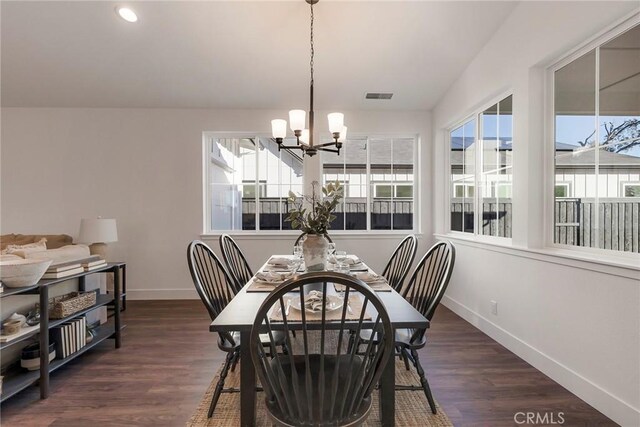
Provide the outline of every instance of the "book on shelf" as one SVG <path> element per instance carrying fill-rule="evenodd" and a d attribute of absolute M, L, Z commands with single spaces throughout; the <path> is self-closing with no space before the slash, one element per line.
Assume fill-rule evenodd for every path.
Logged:
<path fill-rule="evenodd" d="M 52 264 L 47 270 L 47 272 L 58 272 L 68 270 L 79 267 L 90 267 L 95 265 L 99 265 L 106 262 L 98 255 L 93 255 L 88 257 L 80 259 L 69 261 L 65 261 Z"/>
<path fill-rule="evenodd" d="M 102 261 L 96 264 L 89 266 L 83 266 L 85 272 L 96 270 L 104 267 L 107 265 L 106 261 L 102 260 Z"/>
<path fill-rule="evenodd" d="M 80 262 L 76 261 L 72 261 L 70 262 L 65 262 L 56 264 L 52 264 L 46 271 L 46 273 L 57 273 L 79 268 L 81 266 Z"/>
<path fill-rule="evenodd" d="M 62 359 L 68 357 L 86 346 L 86 317 L 82 316 L 82 317 L 68 321 L 50 330 L 50 341 L 55 342 L 56 356 Z"/>
<path fill-rule="evenodd" d="M 106 261 L 98 255 L 94 255 L 81 261 L 82 266 L 86 268 L 87 267 L 92 267 L 98 265 L 106 264 Z"/>
<path fill-rule="evenodd" d="M 35 331 L 39 330 L 39 325 L 29 326 L 23 326 L 20 331 L 14 334 L 10 335 L 0 335 L 0 343 L 3 343 L 10 342 L 25 335 L 29 334 Z"/>
<path fill-rule="evenodd" d="M 80 266 L 82 265 L 78 265 L 76 268 L 62 271 L 58 272 L 45 272 L 45 274 L 41 277 L 44 279 L 55 279 L 62 278 L 79 274 L 84 272 L 84 269 Z"/>

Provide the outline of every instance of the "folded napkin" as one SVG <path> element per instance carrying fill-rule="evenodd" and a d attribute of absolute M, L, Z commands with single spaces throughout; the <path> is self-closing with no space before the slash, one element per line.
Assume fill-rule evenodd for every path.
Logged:
<path fill-rule="evenodd" d="M 293 264 L 294 260 L 290 258 L 280 257 L 272 257 L 268 262 L 268 264 L 276 266 L 289 266 Z"/>
<path fill-rule="evenodd" d="M 305 309 L 309 311 L 315 312 L 322 311 L 323 303 L 323 293 L 319 291 L 311 290 L 309 294 L 305 299 Z"/>
<path fill-rule="evenodd" d="M 377 274 L 373 272 L 368 271 L 366 272 L 359 272 L 353 273 L 355 277 L 363 281 L 368 284 L 386 283 L 386 279 L 384 277 Z"/>
<path fill-rule="evenodd" d="M 356 265 L 362 263 L 362 262 L 359 258 L 355 257 L 348 257 L 345 259 L 341 261 L 351 266 Z"/>
<path fill-rule="evenodd" d="M 264 271 L 259 271 L 255 276 L 256 280 L 263 282 L 274 283 L 280 283 L 287 280 L 293 276 L 294 272 L 286 272 Z"/>
<path fill-rule="evenodd" d="M 341 259 L 339 259 L 333 255 L 329 257 L 329 261 L 334 264 L 341 262 L 351 266 L 357 265 L 362 263 L 362 260 L 354 256 L 348 256 Z"/>

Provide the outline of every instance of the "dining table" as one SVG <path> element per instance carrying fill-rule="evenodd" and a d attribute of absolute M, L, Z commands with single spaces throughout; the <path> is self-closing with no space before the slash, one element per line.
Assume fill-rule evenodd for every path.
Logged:
<path fill-rule="evenodd" d="M 261 272 L 269 271 L 270 267 L 269 261 L 273 259 L 293 258 L 293 255 L 272 255 L 261 268 L 237 294 L 217 317 L 210 323 L 210 331 L 215 333 L 236 331 L 240 333 L 240 396 L 241 426 L 254 426 L 256 419 L 256 374 L 250 351 L 250 335 L 258 310 L 271 291 L 276 288 L 277 283 L 266 286 L 260 284 L 256 277 Z M 429 328 L 429 321 L 397 292 L 389 286 L 383 287 L 377 287 L 371 286 L 385 306 L 394 330 L 406 328 L 425 329 Z M 380 419 L 383 426 L 395 426 L 395 357 L 390 357 L 384 369 L 379 382 L 379 399 Z M 370 273 L 374 273 L 362 260 L 360 264 Z"/>

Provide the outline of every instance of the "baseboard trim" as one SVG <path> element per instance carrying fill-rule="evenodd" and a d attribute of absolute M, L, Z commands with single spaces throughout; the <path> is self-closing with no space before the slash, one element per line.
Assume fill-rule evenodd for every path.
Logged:
<path fill-rule="evenodd" d="M 189 299 L 200 299 L 195 289 L 147 289 L 141 290 L 131 289 L 127 289 L 127 299 L 134 300 L 169 300 L 174 299 L 178 300 Z"/>
<path fill-rule="evenodd" d="M 490 337 L 539 370 L 578 397 L 614 421 L 622 426 L 640 426 L 640 410 L 623 401 L 566 366 L 543 353 L 461 303 L 445 295 L 441 301 L 445 306 Z"/>

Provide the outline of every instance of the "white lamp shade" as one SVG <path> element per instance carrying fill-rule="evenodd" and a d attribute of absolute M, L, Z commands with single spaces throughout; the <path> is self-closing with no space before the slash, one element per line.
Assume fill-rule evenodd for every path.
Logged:
<path fill-rule="evenodd" d="M 82 243 L 104 243 L 115 242 L 118 240 L 116 224 L 116 219 L 92 218 L 83 218 L 81 221 L 79 237 L 78 240 Z"/>
<path fill-rule="evenodd" d="M 303 129 L 300 137 L 300 141 L 306 144 L 310 143 L 309 142 L 309 129 Z"/>
<path fill-rule="evenodd" d="M 331 133 L 337 133 L 341 132 L 344 126 L 344 114 L 336 112 L 328 114 L 329 129 Z"/>
<path fill-rule="evenodd" d="M 280 119 L 275 119 L 271 121 L 272 127 L 272 134 L 273 138 L 285 138 L 286 136 L 287 128 L 286 130 L 287 124 L 286 120 Z"/>
<path fill-rule="evenodd" d="M 289 115 L 290 127 L 292 131 L 301 130 L 305 129 L 306 117 L 306 112 L 303 110 L 289 110 Z"/>
<path fill-rule="evenodd" d="M 340 133 L 340 137 L 338 138 L 338 142 L 342 142 L 341 143 L 346 141 L 347 133 L 347 126 L 343 126 L 342 130 Z"/>

